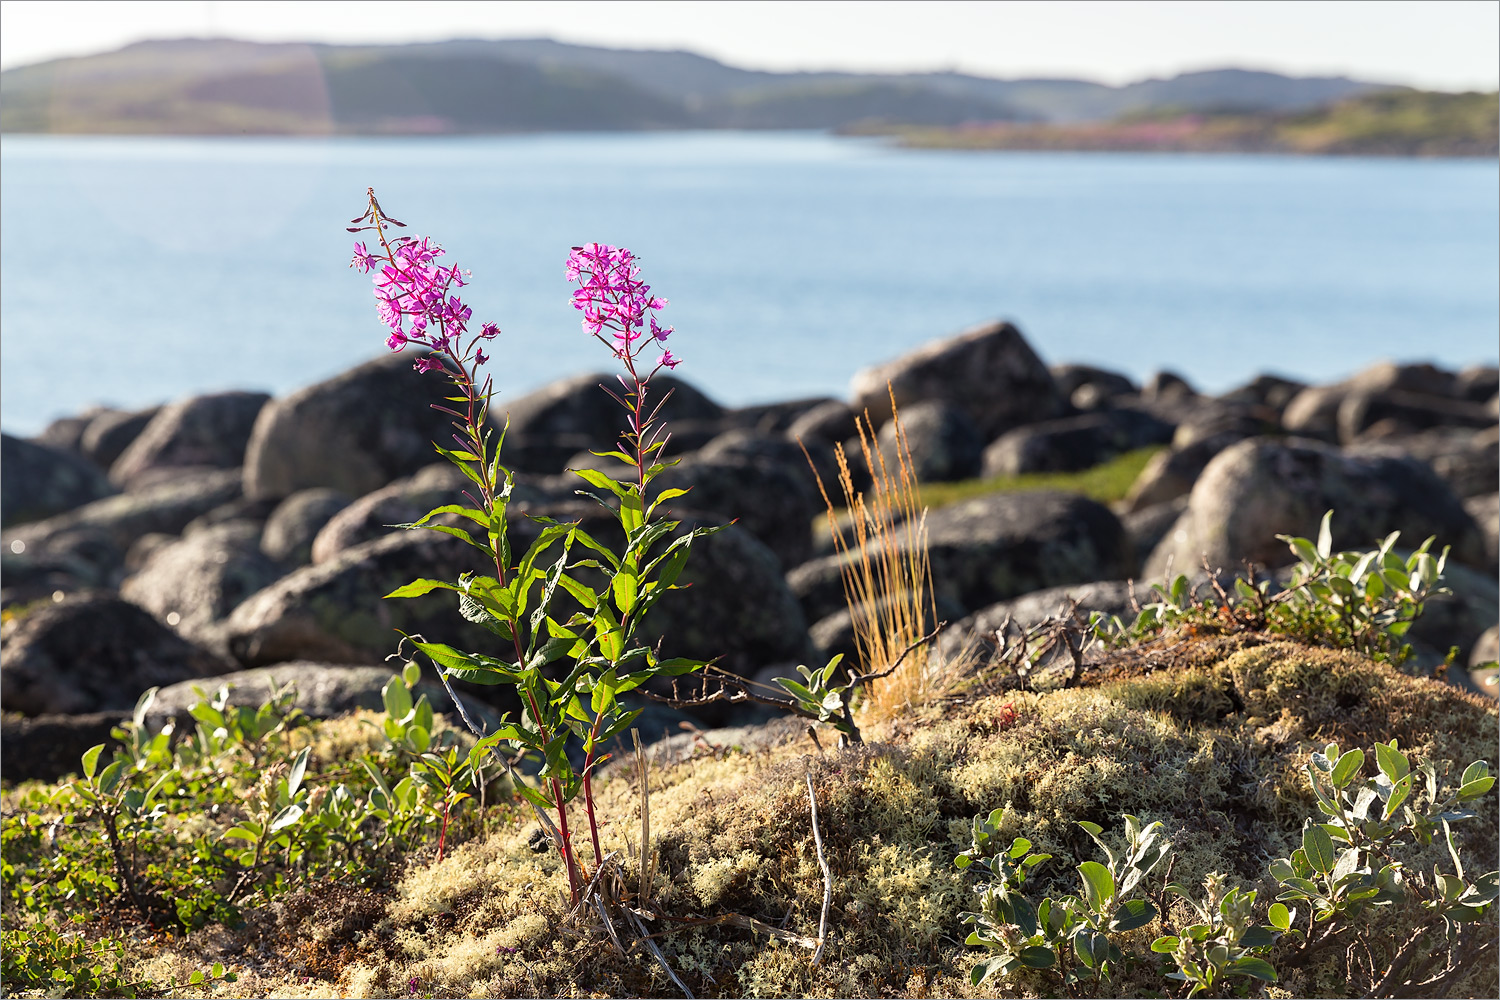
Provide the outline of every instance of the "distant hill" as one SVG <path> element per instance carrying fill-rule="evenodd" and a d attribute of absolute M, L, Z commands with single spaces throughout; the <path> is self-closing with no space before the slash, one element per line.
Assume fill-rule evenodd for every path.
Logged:
<path fill-rule="evenodd" d="M 1424 156 L 1495 156 L 1500 153 L 1500 93 L 1453 94 L 1392 89 L 1345 98 L 1314 110 L 1206 113 L 1165 110 L 1128 114 L 1109 122 L 963 124 L 956 127 L 912 126 L 851 126 L 850 132 L 894 135 L 902 145 L 915 148 L 1184 152 L 1228 152 Z"/>
<path fill-rule="evenodd" d="M 1085 123 L 1169 107 L 1186 111 L 1296 111 L 1383 89 L 1380 85 L 1341 78 L 1300 78 L 1234 69 L 1189 74 L 1117 87 L 1077 80 L 1000 80 L 954 73 L 897 74 L 777 73 L 739 69 L 691 52 L 605 49 L 540 39 L 464 40 L 407 45 L 343 46 L 186 39 L 143 42 L 109 53 L 54 61 L 0 72 L 0 131 L 13 132 L 205 134 L 386 134 L 709 128 L 842 128 L 881 125 L 951 126 L 969 122 Z"/>

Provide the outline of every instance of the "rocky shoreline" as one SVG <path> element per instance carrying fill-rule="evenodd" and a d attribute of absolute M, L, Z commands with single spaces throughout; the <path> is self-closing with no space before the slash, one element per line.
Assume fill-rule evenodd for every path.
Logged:
<path fill-rule="evenodd" d="M 669 654 L 714 657 L 741 676 L 776 676 L 848 648 L 849 620 L 836 556 L 821 540 L 824 505 L 811 464 L 831 486 L 834 446 L 850 440 L 857 411 L 885 424 L 893 390 L 921 477 L 930 482 L 1085 469 L 1137 448 L 1161 447 L 1123 500 L 1111 506 L 1060 491 L 993 492 L 932 510 L 927 522 L 938 615 L 955 623 L 943 647 L 981 641 L 1008 613 L 1021 623 L 1051 615 L 1069 593 L 1101 611 L 1128 606 L 1130 579 L 1159 580 L 1169 566 L 1237 568 L 1247 559 L 1273 570 L 1288 560 L 1276 533 L 1312 534 L 1324 510 L 1335 509 L 1335 546 L 1364 548 L 1394 529 L 1412 546 L 1429 535 L 1452 548 L 1448 583 L 1455 595 L 1437 602 L 1412 633 L 1423 662 L 1438 662 L 1451 645 L 1473 666 L 1496 660 L 1499 376 L 1493 365 L 1449 373 L 1429 365 L 1381 363 L 1335 385 L 1309 386 L 1267 375 L 1222 396 L 1199 395 L 1184 379 L 1162 372 L 1141 385 L 1097 367 L 1043 364 L 1016 328 L 999 322 L 970 330 L 854 376 L 849 401 L 821 397 L 729 410 L 679 379 L 663 411 L 679 463 L 658 484 L 691 489 L 673 513 L 687 524 L 738 522 L 696 547 L 685 576 L 692 588 L 660 603 L 642 627 Z M 483 650 L 494 637 L 462 621 L 440 594 L 403 602 L 380 597 L 416 576 L 453 578 L 470 565 L 468 548 L 447 536 L 389 528 L 458 498 L 465 480 L 431 451 L 446 422 L 430 408 L 446 387 L 397 354 L 280 398 L 242 391 L 200 396 L 139 412 L 97 410 L 56 421 L 34 439 L 4 436 L 0 595 L 5 619 L 0 668 L 4 778 L 57 777 L 155 685 L 168 705 L 228 674 L 248 689 L 263 668 L 298 685 L 305 712 L 324 717 L 377 701 L 399 628 Z M 504 402 L 511 422 L 502 459 L 516 471 L 513 537 L 535 530 L 527 514 L 581 521 L 608 541 L 614 517 L 575 493 L 581 482 L 564 470 L 592 465 L 623 428 L 619 407 L 597 388 L 609 375 L 581 375 Z M 745 720 L 724 714 L 687 720 L 720 726 Z"/>

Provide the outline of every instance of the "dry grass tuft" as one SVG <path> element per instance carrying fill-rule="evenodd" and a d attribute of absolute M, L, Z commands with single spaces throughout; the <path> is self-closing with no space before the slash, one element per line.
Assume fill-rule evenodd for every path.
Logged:
<path fill-rule="evenodd" d="M 819 487 L 828 510 L 828 522 L 836 552 L 855 554 L 843 564 L 843 580 L 863 674 L 884 669 L 935 626 L 934 595 L 927 549 L 926 508 L 922 503 L 907 438 L 892 394 L 892 417 L 897 443 L 894 469 L 879 448 L 868 412 L 856 421 L 863 461 L 873 480 L 869 495 L 855 488 L 855 478 L 842 444 L 835 446 L 844 509 L 848 510 L 847 529 L 840 523 L 839 510 L 819 477 Z M 873 722 L 890 718 L 941 693 L 936 658 L 924 647 L 912 650 L 897 670 L 872 682 L 861 703 L 862 713 Z"/>

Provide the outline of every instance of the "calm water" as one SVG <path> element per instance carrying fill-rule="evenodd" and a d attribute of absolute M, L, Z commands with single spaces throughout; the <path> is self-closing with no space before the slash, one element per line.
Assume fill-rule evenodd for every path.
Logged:
<path fill-rule="evenodd" d="M 644 257 L 646 279 L 668 298 L 681 374 L 729 405 L 807 394 L 842 394 L 854 370 L 991 317 L 1013 318 L 1048 362 L 1085 360 L 1141 376 L 1169 366 L 1207 390 L 1223 390 L 1265 369 L 1317 380 L 1339 377 L 1383 356 L 1459 365 L 1496 360 L 1500 261 L 1496 162 L 1188 156 L 910 152 L 815 134 L 689 133 L 398 140 L 185 139 L 9 137 L 0 142 L 0 421 L 9 433 L 35 433 L 51 418 L 97 402 L 136 407 L 197 392 L 244 386 L 282 393 L 343 370 L 383 350 L 367 279 L 346 269 L 351 239 L 342 228 L 373 184 L 386 208 L 442 242 L 475 279 L 466 298 L 507 333 L 495 366 L 501 387 L 514 394 L 560 376 L 607 366 L 601 348 L 580 332 L 562 269 L 569 246 L 592 240 L 627 245 Z"/>

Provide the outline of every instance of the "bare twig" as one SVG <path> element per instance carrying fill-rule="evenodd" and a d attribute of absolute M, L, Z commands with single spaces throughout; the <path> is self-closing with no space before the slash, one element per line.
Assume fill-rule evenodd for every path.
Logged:
<path fill-rule="evenodd" d="M 833 887 L 831 870 L 825 857 L 818 819 L 815 791 L 812 778 L 811 767 L 806 772 L 806 779 L 809 795 L 812 826 L 818 861 L 824 877 L 824 895 L 817 938 L 818 944 L 810 964 L 816 966 L 820 962 L 827 939 L 826 934 L 828 916 L 831 905 Z"/>
<path fill-rule="evenodd" d="M 632 728 L 631 732 L 635 750 L 638 775 L 639 792 L 641 801 L 641 853 L 639 886 L 640 900 L 645 901 L 650 899 L 652 876 L 649 815 L 649 784 L 645 758 L 638 729 Z"/>
<path fill-rule="evenodd" d="M 1389 991 L 1396 984 L 1413 957 L 1419 944 L 1427 932 L 1427 927 L 1418 927 L 1396 955 L 1384 977 L 1366 994 L 1366 998 L 1382 997 L 1390 995 Z"/>

